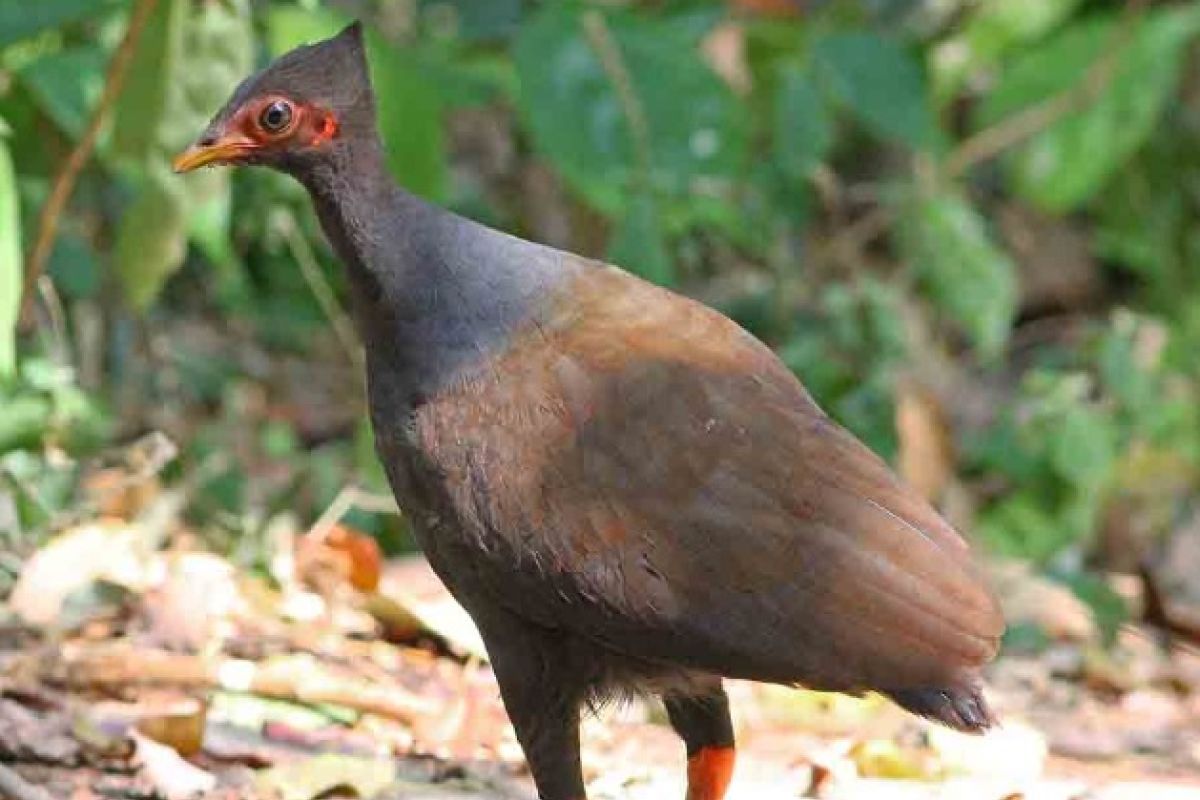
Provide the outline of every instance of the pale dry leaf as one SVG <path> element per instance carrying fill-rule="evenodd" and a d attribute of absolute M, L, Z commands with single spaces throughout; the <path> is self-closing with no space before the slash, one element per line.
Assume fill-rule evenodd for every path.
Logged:
<path fill-rule="evenodd" d="M 370 798 L 387 788 L 397 777 L 396 765 L 390 760 L 371 759 L 333 754 L 326 754 L 299 762 L 273 767 L 258 774 L 255 780 L 256 785 L 262 792 L 274 792 L 283 800 L 308 800 L 329 795 L 336 790 L 360 798 Z"/>
<path fill-rule="evenodd" d="M 137 746 L 136 757 L 145 775 L 160 794 L 168 800 L 185 800 L 213 790 L 216 786 L 216 779 L 214 775 L 191 764 L 172 748 L 157 742 L 142 734 L 135 732 L 133 736 Z"/>
<path fill-rule="evenodd" d="M 155 568 L 153 553 L 148 551 L 136 527 L 116 519 L 102 519 L 73 527 L 53 538 L 26 563 L 9 600 L 11 610 L 27 623 L 36 626 L 48 626 L 56 623 L 67 597 L 100 579 L 138 592 L 148 584 Z"/>
<path fill-rule="evenodd" d="M 392 560 L 386 564 L 378 590 L 378 594 L 394 603 L 417 619 L 424 628 L 440 636 L 458 653 L 476 657 L 482 661 L 487 661 L 486 648 L 472 619 L 453 597 L 423 558 L 414 557 Z"/>

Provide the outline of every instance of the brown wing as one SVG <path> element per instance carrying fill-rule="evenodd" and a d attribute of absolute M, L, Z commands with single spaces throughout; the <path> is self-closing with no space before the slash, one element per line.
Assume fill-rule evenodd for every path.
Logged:
<path fill-rule="evenodd" d="M 758 341 L 713 310 L 640 281 L 614 268 L 588 269 L 491 370 L 459 384 L 427 407 L 419 428 L 478 538 L 478 580 L 490 582 L 494 597 L 533 619 L 586 631 L 617 649 L 732 676 L 841 689 L 935 686 L 958 681 L 994 656 L 1003 626 L 995 604 L 971 565 L 965 543 L 923 500 L 895 480 L 885 464 L 824 415 L 786 368 Z"/>

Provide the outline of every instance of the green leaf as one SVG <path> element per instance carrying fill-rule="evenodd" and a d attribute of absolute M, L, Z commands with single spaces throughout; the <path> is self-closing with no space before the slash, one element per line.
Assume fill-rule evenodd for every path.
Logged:
<path fill-rule="evenodd" d="M 188 0 L 159 0 L 150 15 L 133 56 L 127 79 L 115 109 L 111 151 L 115 154 L 139 161 L 156 152 L 160 145 L 159 130 L 167 112 L 170 93 L 182 74 L 182 67 L 185 24 L 187 20 Z"/>
<path fill-rule="evenodd" d="M 0 379 L 10 379 L 16 370 L 16 328 L 21 300 L 22 279 L 21 234 L 16 177 L 6 141 L 0 136 Z"/>
<path fill-rule="evenodd" d="M 181 183 L 162 168 L 152 167 L 148 172 L 135 201 L 124 213 L 115 248 L 116 270 L 128 302 L 136 310 L 145 311 L 156 297 L 168 277 L 182 264 L 186 250 L 186 199 Z"/>
<path fill-rule="evenodd" d="M 46 55 L 29 64 L 18 73 L 19 80 L 24 84 L 40 110 L 72 138 L 79 138 L 85 129 L 90 112 L 102 93 L 106 60 L 105 54 L 98 47 L 83 46 Z"/>
<path fill-rule="evenodd" d="M 899 229 L 901 249 L 933 301 L 966 331 L 984 357 L 996 357 L 1006 343 L 1016 311 L 1017 301 L 1016 269 L 1009 256 L 992 241 L 984 220 L 965 198 L 953 192 L 945 191 L 939 193 L 910 195 L 903 199 Z"/>
<path fill-rule="evenodd" d="M 976 531 L 989 550 L 999 555 L 1044 562 L 1078 539 L 1084 532 L 1069 528 L 1047 503 L 1031 489 L 1022 489 L 988 506 L 979 516 Z"/>
<path fill-rule="evenodd" d="M 878 136 L 919 150 L 931 151 L 940 144 L 940 134 L 931 110 L 922 66 L 899 41 L 868 32 L 847 32 L 828 36 L 818 40 L 813 49 L 813 57 L 820 75 L 831 93 L 869 130 Z"/>
<path fill-rule="evenodd" d="M 685 200 L 698 184 L 711 185 L 734 177 L 743 166 L 746 137 L 744 114 L 730 92 L 701 59 L 690 29 L 661 20 L 558 4 L 546 4 L 523 25 L 513 53 L 520 81 L 519 108 L 538 150 L 548 156 L 570 185 L 594 206 L 610 215 L 622 215 L 635 194 L 648 183 L 657 197 Z"/>
<path fill-rule="evenodd" d="M 1050 459 L 1056 472 L 1076 488 L 1095 491 L 1110 475 L 1116 461 L 1117 433 L 1110 417 L 1083 404 L 1073 408 L 1059 419 L 1056 426 L 1050 432 Z"/>
<path fill-rule="evenodd" d="M 984 0 L 975 7 L 961 31 L 940 43 L 929 52 L 935 95 L 941 102 L 949 101 L 971 76 L 996 65 L 1003 56 L 1017 46 L 1035 41 L 1050 32 L 1068 18 L 1080 5 L 1083 0 Z"/>
<path fill-rule="evenodd" d="M 981 107 L 977 123 L 980 128 L 991 126 L 1029 107 L 1077 91 L 1081 108 L 1064 116 L 1017 148 L 1006 160 L 1008 178 L 1016 193 L 1044 210 L 1059 213 L 1075 209 L 1093 196 L 1128 158 L 1148 139 L 1178 83 L 1186 44 L 1200 29 L 1200 6 L 1190 5 L 1149 12 L 1133 29 L 1124 29 L 1128 23 L 1112 14 L 1072 26 L 1024 55 L 1005 74 Z M 1106 70 L 1095 66 L 1099 59 L 1111 60 Z M 1091 89 L 1088 82 L 1098 82 L 1098 89 Z"/>
<path fill-rule="evenodd" d="M 777 162 L 790 178 L 802 180 L 826 157 L 833 144 L 834 136 L 833 122 L 828 107 L 809 69 L 788 64 L 781 71 L 775 97 L 774 143 Z"/>
<path fill-rule="evenodd" d="M 659 213 L 653 198 L 645 193 L 640 193 L 632 199 L 628 210 L 617 226 L 609 245 L 607 257 L 610 261 L 662 286 L 673 286 L 675 282 L 674 264 L 668 251 Z"/>
<path fill-rule="evenodd" d="M 461 38 L 472 42 L 501 40 L 506 39 L 516 32 L 523 12 L 523 0 L 490 0 L 482 3 L 477 0 L 421 0 L 420 4 L 432 28 L 452 28 L 454 33 Z"/>
<path fill-rule="evenodd" d="M 0 453 L 5 453 L 19 448 L 36 447 L 50 425 L 52 417 L 52 408 L 50 402 L 44 397 L 33 395 L 21 395 L 14 397 L 3 397 L 4 414 L 0 415 Z"/>
<path fill-rule="evenodd" d="M 0 48 L 50 29 L 81 21 L 125 5 L 128 0 L 34 0 L 3 0 L 0 4 Z"/>
<path fill-rule="evenodd" d="M 412 52 L 395 48 L 375 30 L 367 29 L 366 36 L 370 71 L 377 102 L 380 131 L 386 147 L 389 170 L 399 182 L 415 193 L 434 198 L 444 196 L 447 179 L 447 155 L 441 116 L 441 101 L 436 87 Z M 349 23 L 350 18 L 328 9 L 309 11 L 295 7 L 272 7 L 269 16 L 269 43 L 272 54 L 277 57 L 297 46 L 334 35 Z"/>

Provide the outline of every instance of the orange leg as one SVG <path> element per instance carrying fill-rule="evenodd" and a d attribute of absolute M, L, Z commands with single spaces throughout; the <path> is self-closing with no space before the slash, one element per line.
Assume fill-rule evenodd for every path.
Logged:
<path fill-rule="evenodd" d="M 686 800 L 723 800 L 732 777 L 735 760 L 735 749 L 731 746 L 710 746 L 701 749 L 688 759 L 688 788 Z"/>

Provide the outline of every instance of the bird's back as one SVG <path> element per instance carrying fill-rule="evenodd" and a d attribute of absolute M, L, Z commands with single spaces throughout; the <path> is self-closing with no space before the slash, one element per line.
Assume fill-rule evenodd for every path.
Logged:
<path fill-rule="evenodd" d="M 824 415 L 769 349 L 717 312 L 612 268 L 562 254 L 571 276 L 542 295 L 502 347 L 459 376 L 418 410 L 413 440 L 428 458 L 445 507 L 452 508 L 467 547 L 447 569 L 468 574 L 496 600 L 541 624 L 577 630 L 614 650 L 717 674 L 846 690 L 933 691 L 974 685 L 978 668 L 994 655 L 1002 625 L 994 603 L 972 566 L 964 543 L 924 500 L 894 478 L 884 463 Z M 908 702 L 920 711 L 927 698 L 922 694 Z"/>

